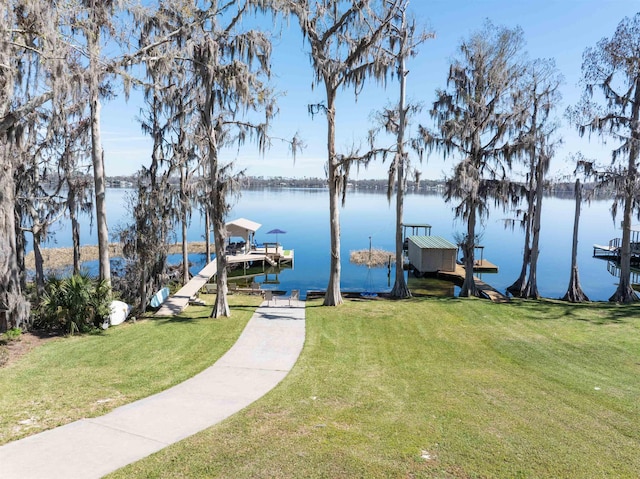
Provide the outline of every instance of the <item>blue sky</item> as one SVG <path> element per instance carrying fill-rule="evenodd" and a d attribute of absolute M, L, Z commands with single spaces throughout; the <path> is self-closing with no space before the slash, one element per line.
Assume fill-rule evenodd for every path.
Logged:
<path fill-rule="evenodd" d="M 445 88 L 449 63 L 460 41 L 479 28 L 487 18 L 495 24 L 510 27 L 521 26 L 530 58 L 554 58 L 565 80 L 562 87 L 563 101 L 556 111 L 560 118 L 567 106 L 576 102 L 581 94 L 579 84 L 583 51 L 604 37 L 610 37 L 623 16 L 631 16 L 640 11 L 640 0 L 411 0 L 411 10 L 419 24 L 435 32 L 436 37 L 421 46 L 419 55 L 409 63 L 408 100 L 424 104 L 424 110 L 412 123 L 413 130 L 420 124 L 431 126 L 427 110 L 435 98 L 435 88 Z M 264 156 L 250 145 L 224 152 L 227 159 L 234 160 L 252 176 L 323 177 L 326 160 L 326 122 L 323 116 L 310 117 L 307 112 L 307 104 L 323 102 L 323 87 L 311 89 L 313 75 L 308 56 L 308 48 L 297 31 L 297 24 L 293 21 L 274 42 L 272 62 L 272 86 L 280 93 L 279 114 L 273 123 L 271 132 L 274 137 L 291 138 L 297 131 L 307 147 L 294 161 L 284 145 L 276 142 Z M 135 118 L 141 107 L 136 94 L 127 102 L 120 99 L 104 103 L 102 121 L 106 171 L 109 176 L 132 174 L 149 161 L 151 141 L 143 135 Z M 345 153 L 355 144 L 365 146 L 373 112 L 397 101 L 398 84 L 392 82 L 384 89 L 374 84 L 367 85 L 356 101 L 351 90 L 339 91 L 337 111 L 337 150 Z M 565 161 L 570 153 L 582 151 L 585 156 L 607 161 L 612 144 L 602 146 L 597 139 L 580 138 L 570 127 L 564 126 L 560 132 L 564 142 L 552 162 L 552 174 L 557 175 L 570 173 L 572 167 Z M 443 161 L 439 155 L 433 154 L 421 164 L 414 158 L 415 164 L 423 173 L 423 178 L 437 179 L 449 174 L 453 166 L 453 160 Z M 354 178 L 386 178 L 387 165 L 379 162 L 352 174 Z"/>

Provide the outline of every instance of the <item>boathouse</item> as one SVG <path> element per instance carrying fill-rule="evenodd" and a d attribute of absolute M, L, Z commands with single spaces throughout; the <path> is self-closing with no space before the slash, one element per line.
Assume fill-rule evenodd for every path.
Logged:
<path fill-rule="evenodd" d="M 451 272 L 455 271 L 457 249 L 456 245 L 441 237 L 437 236 L 408 236 L 408 255 L 409 261 L 415 272 L 422 274 L 426 273 L 445 272 Z"/>

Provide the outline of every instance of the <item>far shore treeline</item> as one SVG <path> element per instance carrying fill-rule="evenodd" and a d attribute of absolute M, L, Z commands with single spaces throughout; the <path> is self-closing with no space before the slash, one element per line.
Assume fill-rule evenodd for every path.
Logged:
<path fill-rule="evenodd" d="M 276 176 L 272 177 L 261 177 L 248 176 L 241 179 L 239 183 L 241 189 L 247 190 L 269 188 L 327 188 L 327 178 L 292 178 Z M 446 184 L 446 180 L 420 179 L 419 182 L 407 180 L 407 190 L 414 194 L 435 194 L 442 195 Z M 550 181 L 545 186 L 545 195 L 566 199 L 575 199 L 575 182 L 557 181 Z M 383 193 L 388 189 L 388 179 L 351 179 L 347 187 L 362 190 L 370 190 Z M 604 187 L 595 182 L 587 182 L 582 185 L 584 196 L 590 195 L 591 199 L 609 199 L 615 197 L 615 192 L 613 188 Z M 133 188 L 138 180 L 137 174 L 136 175 L 110 176 L 106 178 L 107 188 Z M 179 178 L 172 178 L 171 181 L 178 185 Z M 51 180 L 51 185 L 57 184 L 57 180 Z"/>

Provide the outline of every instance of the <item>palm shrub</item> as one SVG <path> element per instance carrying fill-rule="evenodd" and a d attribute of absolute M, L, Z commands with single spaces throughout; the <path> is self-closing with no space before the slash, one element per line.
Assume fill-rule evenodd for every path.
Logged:
<path fill-rule="evenodd" d="M 50 278 L 47 282 L 40 306 L 40 321 L 42 325 L 51 328 L 64 330 L 67 334 L 84 333 L 97 327 L 106 320 L 110 311 L 111 293 L 109 285 L 106 281 L 93 279 L 85 273 L 81 273 L 65 278 Z"/>
<path fill-rule="evenodd" d="M 6 341 L 12 341 L 19 340 L 22 334 L 22 330 L 19 328 L 14 327 L 9 329 L 2 335 L 0 335 L 0 338 L 6 339 Z"/>

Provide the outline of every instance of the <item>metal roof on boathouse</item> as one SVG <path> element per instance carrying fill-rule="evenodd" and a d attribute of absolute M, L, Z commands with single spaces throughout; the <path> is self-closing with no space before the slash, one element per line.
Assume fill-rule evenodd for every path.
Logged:
<path fill-rule="evenodd" d="M 457 250 L 457 246 L 453 244 L 447 240 L 441 237 L 437 236 L 409 236 L 408 239 L 412 241 L 415 245 L 421 249 L 450 249 Z"/>

